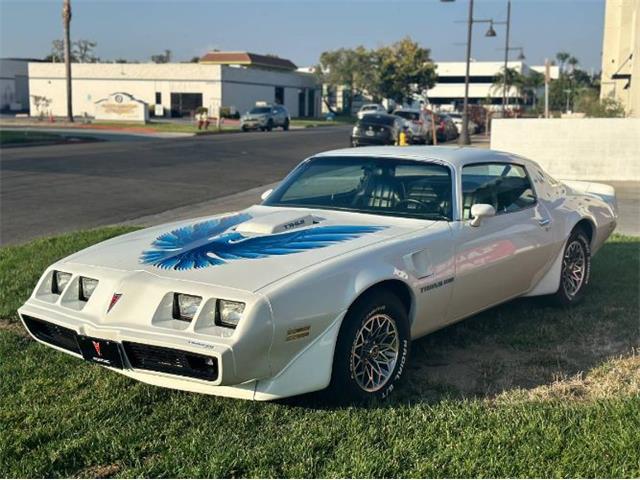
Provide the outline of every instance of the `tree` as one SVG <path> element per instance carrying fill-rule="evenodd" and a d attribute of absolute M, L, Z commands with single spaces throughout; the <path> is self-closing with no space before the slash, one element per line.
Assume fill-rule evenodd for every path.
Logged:
<path fill-rule="evenodd" d="M 436 69 L 430 57 L 430 50 L 422 47 L 411 38 L 407 37 L 388 47 L 383 47 L 377 50 L 374 55 L 378 69 L 376 76 L 378 82 L 374 86 L 374 90 L 379 96 L 391 99 L 396 102 L 401 103 L 412 98 L 414 94 L 418 94 L 434 86 L 437 81 Z"/>
<path fill-rule="evenodd" d="M 82 63 L 94 63 L 100 59 L 92 54 L 98 42 L 83 39 L 73 42 L 73 55 L 76 61 Z"/>
<path fill-rule="evenodd" d="M 71 50 L 70 54 L 71 62 L 92 63 L 99 61 L 99 58 L 93 55 L 93 52 L 98 43 L 94 41 L 82 39 L 71 43 Z M 45 61 L 54 62 L 60 62 L 64 61 L 64 40 L 60 39 L 52 40 L 52 46 L 51 53 L 44 58 Z"/>
<path fill-rule="evenodd" d="M 567 61 L 571 56 L 568 52 L 561 51 L 556 54 L 556 59 L 558 60 L 560 73 L 561 74 L 564 72 L 564 68 Z"/>
<path fill-rule="evenodd" d="M 624 107 L 620 102 L 613 98 L 605 98 L 601 100 L 597 91 L 593 90 L 585 90 L 577 97 L 575 104 L 576 111 L 584 113 L 586 117 L 625 117 L 625 112 Z"/>
<path fill-rule="evenodd" d="M 171 60 L 172 51 L 167 49 L 162 54 L 152 55 L 150 60 L 154 63 L 169 63 Z"/>
<path fill-rule="evenodd" d="M 71 7 L 70 0 L 64 0 L 62 16 L 63 20 L 64 40 L 64 52 L 65 70 L 67 99 L 67 116 L 69 122 L 73 122 L 72 97 L 71 65 L 71 46 L 70 33 Z"/>
<path fill-rule="evenodd" d="M 317 74 L 321 77 L 321 81 L 326 84 L 331 88 L 345 87 L 347 91 L 346 105 L 344 105 L 344 110 L 350 113 L 353 99 L 356 94 L 361 93 L 370 86 L 375 81 L 373 72 L 374 68 L 371 52 L 367 51 L 363 46 L 359 46 L 354 49 L 347 49 L 343 48 L 333 51 L 323 52 L 320 57 L 320 64 L 316 69 Z"/>
<path fill-rule="evenodd" d="M 504 66 L 499 73 L 495 75 L 493 84 L 490 89 L 494 92 L 502 92 L 505 82 L 505 75 L 506 77 L 507 92 L 511 91 L 511 88 L 515 88 L 518 95 L 522 97 L 525 83 L 524 76 L 514 68 L 507 68 L 505 72 Z"/>

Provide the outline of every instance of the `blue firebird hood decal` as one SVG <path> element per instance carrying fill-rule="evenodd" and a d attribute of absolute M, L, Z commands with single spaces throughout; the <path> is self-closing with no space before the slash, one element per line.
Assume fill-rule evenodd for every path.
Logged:
<path fill-rule="evenodd" d="M 231 228 L 252 218 L 247 214 L 240 214 L 182 227 L 161 235 L 151 244 L 152 248 L 141 253 L 140 262 L 164 269 L 184 270 L 195 269 L 224 264 L 230 260 L 263 258 L 276 255 L 286 255 L 324 247 L 360 237 L 365 234 L 379 231 L 387 227 L 380 226 L 337 225 L 313 227 L 290 232 L 253 237 L 246 237 Z"/>

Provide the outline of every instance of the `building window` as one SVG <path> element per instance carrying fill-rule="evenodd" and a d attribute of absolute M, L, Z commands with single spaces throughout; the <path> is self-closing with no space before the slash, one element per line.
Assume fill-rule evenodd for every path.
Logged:
<path fill-rule="evenodd" d="M 155 104 L 160 105 L 162 104 L 162 96 L 161 92 L 155 92 Z"/>
<path fill-rule="evenodd" d="M 277 104 L 284 105 L 285 99 L 284 87 L 275 87 L 275 103 Z"/>

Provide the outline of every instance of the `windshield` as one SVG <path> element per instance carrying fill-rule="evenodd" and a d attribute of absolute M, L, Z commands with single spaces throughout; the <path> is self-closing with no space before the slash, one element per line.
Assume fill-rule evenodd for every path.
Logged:
<path fill-rule="evenodd" d="M 450 168 L 435 163 L 372 157 L 316 157 L 300 165 L 285 180 L 262 204 L 271 206 L 300 207 L 339 210 L 414 218 L 442 220 L 450 220 L 452 216 L 452 187 Z"/>
<path fill-rule="evenodd" d="M 393 125 L 395 118 L 392 116 L 368 115 L 361 120 L 357 122 L 360 125 L 366 125 L 370 124 L 377 125 Z"/>
<path fill-rule="evenodd" d="M 365 111 L 376 110 L 379 108 L 375 105 L 366 105 L 361 108 L 361 111 Z"/>
<path fill-rule="evenodd" d="M 395 115 L 403 118 L 408 120 L 412 120 L 416 121 L 420 119 L 420 115 L 418 112 L 402 111 L 398 111 L 394 113 Z"/>
<path fill-rule="evenodd" d="M 261 114 L 268 113 L 272 110 L 271 109 L 270 107 L 254 107 L 256 108 L 252 108 L 249 113 L 252 114 Z"/>

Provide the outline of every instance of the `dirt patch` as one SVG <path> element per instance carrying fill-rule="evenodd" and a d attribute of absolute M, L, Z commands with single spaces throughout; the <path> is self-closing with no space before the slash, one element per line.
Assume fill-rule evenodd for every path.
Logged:
<path fill-rule="evenodd" d="M 586 374 L 580 373 L 568 378 L 559 378 L 549 385 L 544 385 L 528 390 L 518 389 L 498 395 L 495 399 L 497 403 L 511 403 L 521 401 L 588 401 L 627 396 L 635 396 L 640 395 L 640 356 L 635 353 L 630 357 L 614 359 L 607 362 Z"/>
<path fill-rule="evenodd" d="M 106 465 L 91 466 L 80 471 L 76 476 L 76 478 L 110 478 L 116 475 L 121 469 L 120 465 L 116 464 L 110 464 Z"/>
<path fill-rule="evenodd" d="M 0 331 L 7 331 L 25 337 L 29 338 L 29 335 L 23 326 L 22 323 L 14 321 L 4 319 L 0 319 Z"/>

